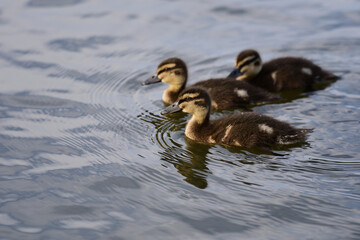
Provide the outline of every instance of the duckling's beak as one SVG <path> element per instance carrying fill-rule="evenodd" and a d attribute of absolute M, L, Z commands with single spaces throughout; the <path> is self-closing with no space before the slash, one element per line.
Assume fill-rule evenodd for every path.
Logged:
<path fill-rule="evenodd" d="M 162 115 L 166 115 L 172 113 L 174 113 L 182 111 L 182 110 L 179 105 L 179 102 L 176 102 L 171 105 L 165 108 L 161 113 Z"/>
<path fill-rule="evenodd" d="M 228 76 L 228 78 L 236 78 L 241 75 L 243 75 L 243 73 L 241 73 L 239 68 L 235 68 Z"/>
<path fill-rule="evenodd" d="M 160 80 L 157 75 L 153 75 L 153 76 L 149 78 L 141 84 L 142 86 L 151 84 L 161 82 L 161 78 Z"/>

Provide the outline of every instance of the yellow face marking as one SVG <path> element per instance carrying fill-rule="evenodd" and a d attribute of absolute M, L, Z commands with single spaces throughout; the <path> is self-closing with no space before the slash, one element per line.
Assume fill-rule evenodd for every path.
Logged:
<path fill-rule="evenodd" d="M 159 77 L 157 78 L 161 79 L 166 78 L 164 77 L 168 74 L 164 72 L 163 72 L 157 76 Z"/>
<path fill-rule="evenodd" d="M 247 65 L 243 66 L 240 70 L 241 72 L 246 74 L 248 71 L 250 67 L 249 65 Z"/>
<path fill-rule="evenodd" d="M 192 101 L 203 103 L 205 103 L 205 99 L 195 99 Z"/>
<path fill-rule="evenodd" d="M 158 73 L 158 77 L 163 83 L 167 83 L 171 85 L 169 87 L 167 90 L 170 92 L 174 92 L 178 93 L 184 85 L 184 84 L 186 80 L 184 73 L 184 70 L 180 68 L 174 68 L 168 71 L 162 71 L 159 75 Z M 167 66 L 170 66 L 170 64 L 168 64 L 163 67 Z"/>
<path fill-rule="evenodd" d="M 183 79 L 183 71 L 179 68 L 174 68 L 176 69 L 172 69 L 169 71 L 164 71 L 157 75 L 160 80 L 161 78 L 163 82 L 170 83 L 176 83 L 177 78 L 182 77 Z M 177 69 L 181 74 L 179 75 L 173 74 Z M 183 82 L 182 80 L 181 83 Z"/>
<path fill-rule="evenodd" d="M 184 94 L 181 98 L 181 100 L 183 100 L 187 98 L 187 97 L 191 98 L 195 98 L 195 97 L 199 96 L 199 93 L 186 93 L 188 94 Z"/>
<path fill-rule="evenodd" d="M 180 105 L 179 105 L 183 112 L 189 113 L 193 115 L 192 119 L 190 120 L 196 122 L 201 125 L 206 118 L 208 111 L 209 111 L 207 107 L 196 104 L 197 103 L 203 103 L 204 106 L 205 100 L 204 98 L 195 99 L 191 99 L 187 101 L 186 100 L 186 98 L 194 98 L 198 97 L 201 93 L 189 93 L 182 95 L 179 100 L 184 100 L 186 101 L 181 102 Z"/>
<path fill-rule="evenodd" d="M 202 112 L 205 108 L 201 106 L 196 105 L 195 102 L 198 102 L 205 103 L 205 100 L 203 99 L 194 99 L 194 100 L 186 102 L 182 102 L 179 106 L 183 109 L 184 112 L 189 112 L 187 113 L 195 114 L 199 112 Z"/>
<path fill-rule="evenodd" d="M 249 60 L 253 58 L 254 58 L 254 56 L 250 56 L 244 59 L 240 62 L 237 62 L 235 66 L 238 68 L 239 67 L 244 63 Z"/>
<path fill-rule="evenodd" d="M 176 64 L 174 63 L 168 63 L 170 64 L 166 64 L 162 66 L 157 69 L 157 73 L 158 73 L 166 68 L 172 68 L 176 66 Z"/>
<path fill-rule="evenodd" d="M 240 70 L 243 74 L 236 78 L 237 80 L 241 80 L 245 78 L 251 78 L 255 77 L 261 70 L 262 68 L 261 64 L 260 66 L 255 66 L 254 62 L 251 63 L 242 67 Z"/>

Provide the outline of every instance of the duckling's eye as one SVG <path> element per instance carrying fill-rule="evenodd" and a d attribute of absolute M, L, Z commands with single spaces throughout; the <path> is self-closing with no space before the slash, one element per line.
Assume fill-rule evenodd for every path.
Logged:
<path fill-rule="evenodd" d="M 254 64 L 255 66 L 259 66 L 260 64 L 259 60 L 258 62 L 257 60 Z"/>
<path fill-rule="evenodd" d="M 164 71 L 168 71 L 169 69 L 170 68 L 165 68 Z"/>
<path fill-rule="evenodd" d="M 180 71 L 175 71 L 176 76 L 177 75 L 180 75 Z"/>

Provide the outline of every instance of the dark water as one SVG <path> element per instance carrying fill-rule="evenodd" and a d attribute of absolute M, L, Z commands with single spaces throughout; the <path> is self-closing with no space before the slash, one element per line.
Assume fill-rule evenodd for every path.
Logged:
<path fill-rule="evenodd" d="M 20 0 L 1 0 L 0 8 L 0 239 L 360 239 L 360 69 L 360 2 L 355 0 L 305 1 L 169 1 Z M 139 83 L 153 74 L 158 63 L 165 58 L 175 56 L 183 58 L 189 65 L 190 83 L 207 78 L 224 76 L 231 70 L 237 53 L 246 48 L 256 48 L 261 52 L 264 60 L 286 55 L 303 56 L 342 76 L 341 80 L 322 90 L 301 95 L 292 101 L 252 108 L 256 112 L 263 113 L 291 123 L 295 126 L 314 129 L 305 145 L 274 149 L 282 157 L 241 149 L 202 145 L 184 140 L 184 128 L 188 116 L 184 114 L 168 117 L 159 115 L 164 105 L 160 99 L 165 85 L 141 87 Z M 215 117 L 230 111 L 214 113 Z"/>

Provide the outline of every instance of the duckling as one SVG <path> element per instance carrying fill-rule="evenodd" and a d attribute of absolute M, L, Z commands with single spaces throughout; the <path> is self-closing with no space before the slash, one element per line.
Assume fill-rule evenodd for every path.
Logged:
<path fill-rule="evenodd" d="M 192 114 L 192 118 L 187 123 L 185 131 L 185 136 L 195 141 L 210 144 L 219 144 L 244 147 L 248 148 L 257 147 L 268 147 L 274 144 L 290 144 L 302 141 L 305 139 L 307 133 L 312 132 L 312 129 L 298 129 L 285 122 L 280 121 L 268 116 L 247 112 L 232 114 L 216 120 L 210 120 L 211 102 L 210 96 L 205 89 L 197 87 L 191 87 L 183 91 L 180 95 L 177 102 L 169 106 L 160 113 L 164 115 L 180 111 Z"/>
<path fill-rule="evenodd" d="M 295 89 L 304 89 L 308 90 L 312 88 L 312 84 L 320 82 L 330 82 L 339 79 L 339 77 L 325 70 L 308 60 L 303 58 L 293 57 L 287 57 L 277 58 L 262 64 L 261 58 L 258 52 L 252 49 L 248 49 L 239 53 L 236 60 L 235 68 L 228 77 L 232 77 L 238 80 L 244 80 L 254 85 L 272 92 Z"/>
<path fill-rule="evenodd" d="M 210 93 L 212 100 L 212 108 L 215 110 L 227 109 L 237 107 L 244 107 L 250 104 L 262 104 L 274 101 L 280 99 L 279 95 L 267 92 L 267 91 L 242 81 L 236 81 L 233 79 L 209 79 L 209 80 L 198 82 L 192 86 L 200 86 L 206 88 Z M 141 84 L 146 85 L 161 82 L 170 84 L 170 86 L 163 91 L 162 100 L 167 104 L 171 104 L 176 101 L 181 91 L 185 89 L 188 77 L 187 67 L 184 61 L 178 58 L 168 58 L 160 63 L 157 69 L 156 74 Z"/>

